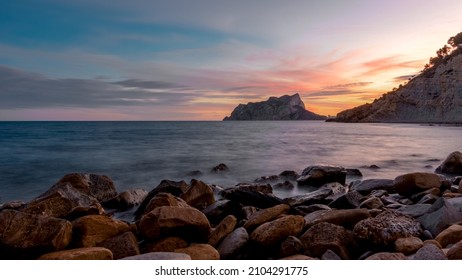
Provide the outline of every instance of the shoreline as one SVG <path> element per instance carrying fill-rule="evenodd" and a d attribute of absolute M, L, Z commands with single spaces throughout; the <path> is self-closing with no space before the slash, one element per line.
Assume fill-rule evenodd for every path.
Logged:
<path fill-rule="evenodd" d="M 245 183 L 226 189 L 194 179 L 189 183 L 164 180 L 156 187 L 149 191 L 138 189 L 117 193 L 113 180 L 103 175 L 78 173 L 67 174 L 46 192 L 26 203 L 15 201 L 0 205 L 0 259 L 207 259 L 332 259 L 458 259 L 462 257 L 462 181 L 462 153 L 454 152 L 438 167 L 437 172 L 451 174 L 451 180 L 437 173 L 421 172 L 403 174 L 393 179 L 375 179 L 357 180 L 347 184 L 346 178 L 356 173 L 339 166 L 317 165 L 306 167 L 301 175 L 289 170 L 278 175 L 262 177 L 254 183 Z M 273 190 L 279 188 L 292 188 L 295 180 L 300 187 L 308 186 L 315 191 L 285 198 L 274 196 Z M 226 165 L 218 165 L 214 172 L 227 172 Z"/>

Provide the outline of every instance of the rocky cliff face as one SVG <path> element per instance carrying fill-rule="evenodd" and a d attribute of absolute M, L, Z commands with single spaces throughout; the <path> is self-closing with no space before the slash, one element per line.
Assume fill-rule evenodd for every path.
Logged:
<path fill-rule="evenodd" d="M 278 98 L 276 97 L 271 97 L 266 101 L 245 104 L 239 104 L 233 111 L 229 117 L 225 117 L 224 120 L 298 120 L 323 120 L 327 118 L 324 116 L 318 115 L 305 109 L 305 106 L 298 93 L 291 96 L 287 95 Z"/>
<path fill-rule="evenodd" d="M 385 95 L 371 104 L 367 104 L 351 109 L 340 112 L 332 121 L 347 122 L 399 122 L 422 123 L 462 123 L 462 54 L 451 56 L 448 61 L 424 72 L 396 91 Z"/>

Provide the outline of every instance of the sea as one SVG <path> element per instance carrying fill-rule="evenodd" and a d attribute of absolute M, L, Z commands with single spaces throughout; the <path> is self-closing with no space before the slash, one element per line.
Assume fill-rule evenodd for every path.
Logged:
<path fill-rule="evenodd" d="M 347 168 L 357 168 L 363 173 L 363 178 L 352 177 L 347 180 L 370 179 L 374 178 L 393 179 L 399 175 L 410 172 L 433 172 L 449 153 L 462 149 L 462 127 L 452 126 L 409 124 L 391 124 L 375 123 L 353 124 L 316 121 L 262 121 L 156 122 L 132 122 L 126 121 L 104 122 L 50 122 L 33 121 L 29 122 L 0 122 L 0 204 L 12 200 L 28 201 L 46 191 L 65 174 L 79 172 L 107 175 L 114 181 L 118 192 L 135 188 L 154 189 L 163 179 L 188 181 L 194 178 L 225 188 L 232 187 L 239 183 L 249 183 L 263 176 L 276 175 L 288 169 L 300 173 L 308 166 L 318 164 L 338 165 Z M 303 194 L 313 190 L 295 185 L 291 190 L 274 190 L 275 194 L 281 197 Z M 225 172 L 214 173 L 210 170 L 222 162 L 230 168 Z"/>

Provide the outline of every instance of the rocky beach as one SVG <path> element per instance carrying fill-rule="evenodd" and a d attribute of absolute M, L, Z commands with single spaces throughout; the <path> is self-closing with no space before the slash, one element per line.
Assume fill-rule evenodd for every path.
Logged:
<path fill-rule="evenodd" d="M 284 171 L 277 175 L 259 177 L 254 183 L 241 183 L 229 189 L 194 179 L 189 182 L 164 180 L 152 190 L 134 189 L 118 193 L 113 181 L 106 175 L 79 173 L 67 174 L 47 191 L 28 202 L 14 201 L 4 203 L 0 209 L 0 259 L 85 260 L 129 259 L 134 260 L 197 260 L 242 259 L 265 260 L 274 259 L 297 260 L 462 260 L 462 152 L 452 152 L 434 172 L 419 172 L 403 174 L 395 178 L 361 180 L 361 170 L 328 165 L 307 166 L 300 175 L 293 171 Z M 283 199 L 273 195 L 273 189 L 293 188 L 296 183 L 299 189 L 316 190 Z M 208 172 L 225 173 L 228 167 L 221 163 Z"/>

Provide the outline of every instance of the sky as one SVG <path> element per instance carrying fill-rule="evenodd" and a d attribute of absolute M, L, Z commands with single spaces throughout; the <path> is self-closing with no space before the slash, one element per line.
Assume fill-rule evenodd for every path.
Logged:
<path fill-rule="evenodd" d="M 265 100 L 271 96 L 299 93 L 308 110 L 325 115 L 334 115 L 343 110 L 370 102 L 417 74 L 448 38 L 462 31 L 462 0 L 423 1 L 419 0 L 347 0 L 343 1 L 277 0 L 130 0 L 1 0 L 0 5 L 0 120 L 219 120 L 228 115 L 238 104 Z"/>

